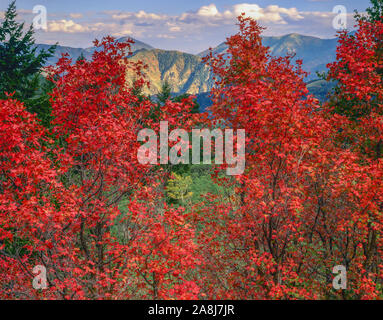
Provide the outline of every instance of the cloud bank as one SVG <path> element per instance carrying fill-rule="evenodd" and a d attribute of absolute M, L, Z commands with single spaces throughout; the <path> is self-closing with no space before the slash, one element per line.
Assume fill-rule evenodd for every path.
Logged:
<path fill-rule="evenodd" d="M 212 3 L 201 7 L 197 10 L 184 12 L 177 15 L 170 15 L 141 11 L 136 12 L 116 11 L 91 12 L 87 14 L 74 12 L 67 14 L 48 12 L 48 31 L 38 31 L 37 38 L 38 42 L 53 43 L 58 42 L 63 45 L 82 47 L 89 46 L 94 38 L 99 38 L 108 34 L 118 37 L 129 36 L 145 41 L 154 46 L 166 49 L 176 49 L 195 53 L 220 43 L 228 36 L 236 32 L 236 17 L 242 13 L 257 20 L 262 25 L 266 27 L 265 35 L 280 35 L 294 32 L 321 37 L 333 37 L 336 33 L 331 24 L 336 14 L 331 12 L 299 11 L 296 7 L 286 8 L 276 5 L 270 5 L 266 7 L 262 7 L 254 3 L 240 3 L 224 10 L 218 8 L 216 4 Z M 33 17 L 32 13 L 25 10 L 21 12 L 22 18 L 32 21 Z M 352 13 L 350 13 L 349 26 L 353 26 Z"/>

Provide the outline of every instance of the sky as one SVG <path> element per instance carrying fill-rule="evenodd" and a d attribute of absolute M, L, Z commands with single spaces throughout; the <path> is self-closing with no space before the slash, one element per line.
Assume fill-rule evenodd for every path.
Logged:
<path fill-rule="evenodd" d="M 362 13 L 369 5 L 369 0 L 274 0 L 270 1 L 262 0 L 155 0 L 17 0 L 17 6 L 19 13 L 19 19 L 31 23 L 36 16 L 41 12 L 33 13 L 33 8 L 38 5 L 46 7 L 47 17 L 47 29 L 36 30 L 36 42 L 52 44 L 57 42 L 61 45 L 76 47 L 90 47 L 94 39 L 109 35 L 117 37 L 129 36 L 161 49 L 182 51 L 192 53 L 197 53 L 224 42 L 227 37 L 237 32 L 236 17 L 243 12 L 247 15 L 256 19 L 260 24 L 266 28 L 264 34 L 270 36 L 277 36 L 292 33 L 296 33 L 324 38 L 333 38 L 337 31 L 334 27 L 333 21 L 345 21 L 349 30 L 354 26 L 353 13 L 355 9 Z M 0 18 L 1 20 L 10 0 L 0 0 Z M 333 9 L 337 6 L 343 6 L 346 11 L 347 20 L 341 19 L 337 15 L 341 12 Z"/>

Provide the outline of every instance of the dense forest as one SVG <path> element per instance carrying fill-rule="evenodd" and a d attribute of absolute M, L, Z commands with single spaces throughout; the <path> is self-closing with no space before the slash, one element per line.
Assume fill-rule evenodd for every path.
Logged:
<path fill-rule="evenodd" d="M 336 60 L 331 63 L 320 81 L 306 84 L 302 61 L 295 61 L 292 55 L 275 57 L 262 42 L 263 27 L 245 15 L 238 16 L 238 33 L 226 39 L 227 54 L 207 53 L 203 60 L 215 76 L 211 97 L 203 96 L 212 104 L 207 112 L 201 112 L 196 98 L 187 94 L 173 96 L 170 83 L 164 82 L 159 94 L 154 97 L 145 94 L 150 82 L 145 76 L 146 65 L 142 61 L 128 59 L 133 41 L 120 42 L 110 36 L 94 43 L 96 49 L 90 58 L 80 57 L 74 61 L 64 54 L 55 65 L 46 66 L 46 61 L 55 54 L 55 45 L 39 51 L 35 46 L 34 29 L 18 22 L 15 1 L 11 2 L 0 25 L 0 274 L 0 299 L 352 299 L 383 299 L 383 0 L 373 0 L 365 15 L 356 13 L 356 32 L 339 31 Z M 232 176 L 226 174 L 228 164 L 182 161 L 178 164 L 142 164 L 136 156 L 143 142 L 136 138 L 141 130 L 150 129 L 157 133 L 165 120 L 169 125 L 169 130 L 181 128 L 190 133 L 193 128 L 246 130 L 246 166 L 243 174 Z M 347 287 L 333 288 L 334 269 L 342 265 L 347 272 Z M 36 289 L 36 271 L 46 270 L 46 284 Z M 322 93 L 319 100 L 309 92 L 315 86 Z"/>

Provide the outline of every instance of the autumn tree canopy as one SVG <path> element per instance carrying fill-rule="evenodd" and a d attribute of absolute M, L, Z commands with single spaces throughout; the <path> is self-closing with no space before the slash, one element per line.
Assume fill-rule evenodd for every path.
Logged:
<path fill-rule="evenodd" d="M 300 61 L 293 63 L 293 56 L 273 57 L 262 43 L 262 27 L 254 20 L 241 15 L 238 19 L 239 33 L 227 39 L 228 51 L 225 55 L 210 54 L 205 60 L 215 74 L 216 84 L 212 92 L 213 103 L 210 116 L 196 113 L 193 98 L 163 99 L 159 105 L 137 93 L 149 84 L 143 73 L 144 63 L 128 61 L 131 42 L 121 43 L 110 37 L 95 42 L 96 49 L 91 60 L 81 59 L 73 62 L 67 55 L 45 71 L 53 89 L 50 95 L 52 119 L 49 129 L 42 126 L 38 120 L 16 96 L 6 95 L 0 102 L 0 261 L 0 297 L 7 299 L 382 299 L 383 162 L 382 61 L 380 51 L 383 32 L 383 23 L 360 20 L 355 34 L 340 33 L 337 60 L 329 65 L 329 77 L 338 80 L 338 87 L 330 102 L 321 105 L 307 90 Z M 192 175 L 170 165 L 141 164 L 136 156 L 142 142 L 137 139 L 139 131 L 148 127 L 158 134 L 161 121 L 168 121 L 170 129 L 182 128 L 188 131 L 195 127 L 246 129 L 246 169 L 242 175 L 226 176 L 225 165 L 214 166 L 208 179 L 218 188 L 213 192 L 205 192 L 195 202 Z M 340 265 L 347 269 L 348 285 L 346 291 L 332 288 L 333 268 Z M 34 266 L 43 266 L 47 271 L 47 289 L 33 288 Z M 135 74 L 135 84 L 128 81 L 128 74 Z"/>

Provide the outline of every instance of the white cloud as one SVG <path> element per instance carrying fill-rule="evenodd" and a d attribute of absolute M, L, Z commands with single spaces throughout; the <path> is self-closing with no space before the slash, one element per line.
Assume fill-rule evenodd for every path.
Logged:
<path fill-rule="evenodd" d="M 104 22 L 90 21 L 86 22 L 75 22 L 76 19 L 85 18 L 80 14 L 74 13 L 70 14 L 71 19 L 52 20 L 49 24 L 49 32 L 78 33 L 101 31 L 112 34 L 119 35 L 124 32 L 135 33 L 143 33 L 144 29 L 148 31 L 162 36 L 168 32 L 178 32 L 195 33 L 199 31 L 210 27 L 229 26 L 234 26 L 236 17 L 244 12 L 246 15 L 258 20 L 262 23 L 287 24 L 287 20 L 297 21 L 304 18 L 296 8 L 283 8 L 276 5 L 271 5 L 263 9 L 259 5 L 246 3 L 238 4 L 223 12 L 220 12 L 214 3 L 209 5 L 204 6 L 193 12 L 186 12 L 177 16 L 173 16 L 146 12 L 142 10 L 138 12 L 104 12 L 106 17 Z"/>
<path fill-rule="evenodd" d="M 237 16 L 242 15 L 240 14 L 244 13 L 248 16 L 255 19 L 259 19 L 263 15 L 262 11 L 264 11 L 256 4 L 249 4 L 246 3 L 242 4 L 238 4 L 234 6 L 234 14 Z"/>
<path fill-rule="evenodd" d="M 129 35 L 133 35 L 133 25 L 128 23 L 124 24 L 119 26 L 114 24 L 109 26 L 110 29 L 117 30 L 111 32 L 111 35 L 115 37 L 123 37 Z"/>
<path fill-rule="evenodd" d="M 294 32 L 304 34 L 326 37 L 333 37 L 337 31 L 332 28 L 332 21 L 335 16 L 332 12 L 324 12 L 316 11 L 311 12 L 301 11 L 294 7 L 284 7 L 276 5 L 270 5 L 263 7 L 256 3 L 252 3 L 248 0 L 229 7 L 221 8 L 218 2 L 203 6 L 193 11 L 189 11 L 174 15 L 161 14 L 142 10 L 135 12 L 123 11 L 119 10 L 88 13 L 69 13 L 49 12 L 48 31 L 36 33 L 38 43 L 46 42 L 58 39 L 62 45 L 79 46 L 90 46 L 93 39 L 110 34 L 116 37 L 131 36 L 147 42 L 157 47 L 177 49 L 193 52 L 201 51 L 207 47 L 216 45 L 223 41 L 228 36 L 237 32 L 236 17 L 243 12 L 248 16 L 254 18 L 263 26 L 267 27 L 265 35 L 280 35 Z M 27 10 L 21 10 L 19 18 L 30 23 L 33 15 Z M 351 17 L 349 23 L 350 28 L 353 23 Z"/>
<path fill-rule="evenodd" d="M 83 14 L 79 13 L 71 13 L 70 16 L 72 19 L 78 19 L 83 17 Z"/>
<path fill-rule="evenodd" d="M 130 12 L 126 12 L 112 13 L 111 17 L 116 20 L 125 19 L 130 19 L 135 20 L 133 19 L 150 20 L 160 20 L 168 18 L 166 17 L 168 16 L 152 13 L 148 13 L 142 10 L 136 13 Z"/>
<path fill-rule="evenodd" d="M 280 7 L 277 5 L 269 5 L 268 7 L 264 8 L 259 7 L 257 4 L 249 4 L 245 3 L 243 4 L 239 4 L 234 6 L 234 12 L 237 17 L 239 15 L 244 12 L 247 16 L 262 22 L 270 23 L 274 23 L 285 24 L 287 23 L 285 19 L 286 18 L 297 21 L 305 18 L 300 14 L 296 8 L 288 8 L 290 9 Z"/>
<path fill-rule="evenodd" d="M 165 39 L 175 39 L 176 37 L 172 35 L 164 34 L 159 34 L 155 37 Z"/>
<path fill-rule="evenodd" d="M 181 27 L 176 25 L 175 23 L 168 22 L 165 24 L 169 27 L 169 31 L 174 32 L 178 32 L 182 31 Z"/>
<path fill-rule="evenodd" d="M 197 15 L 204 17 L 213 17 L 218 16 L 220 15 L 218 10 L 215 4 L 211 4 L 207 6 L 203 6 L 197 11 Z"/>
<path fill-rule="evenodd" d="M 67 20 L 63 19 L 61 20 L 53 21 L 49 22 L 48 27 L 48 31 L 51 32 L 57 32 L 74 33 L 78 33 L 90 31 L 87 27 L 85 27 L 80 24 L 76 23 L 72 20 Z"/>
<path fill-rule="evenodd" d="M 147 19 L 160 20 L 165 16 L 157 15 L 159 14 L 150 13 L 146 13 L 146 12 L 142 10 L 135 14 L 135 15 L 137 18 L 142 19 Z"/>

